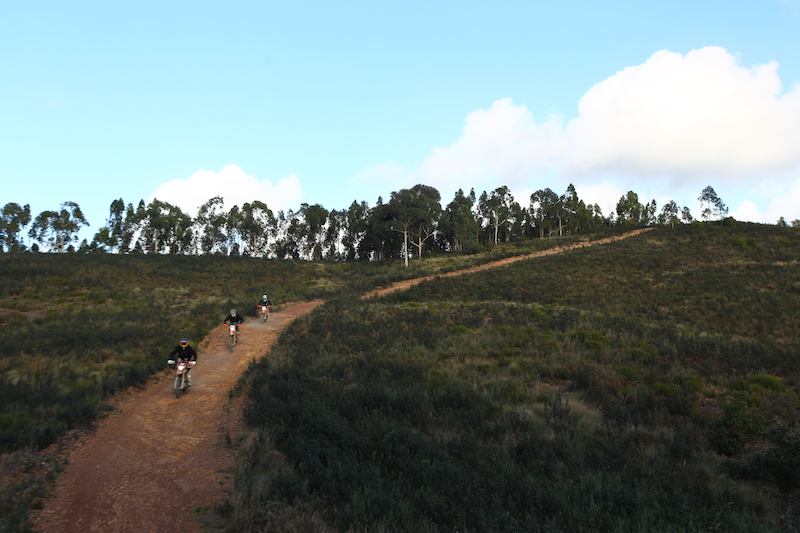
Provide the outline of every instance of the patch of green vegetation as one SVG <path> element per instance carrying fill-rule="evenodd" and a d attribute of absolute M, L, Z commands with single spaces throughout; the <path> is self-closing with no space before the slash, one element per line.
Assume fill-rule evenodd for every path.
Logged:
<path fill-rule="evenodd" d="M 245 499 L 267 505 L 307 504 L 323 511 L 327 526 L 341 532 L 356 527 L 408 531 L 482 530 L 501 531 L 688 530 L 777 531 L 757 510 L 773 504 L 767 492 L 754 497 L 738 490 L 722 466 L 709 470 L 707 464 L 717 451 L 705 445 L 711 437 L 721 446 L 752 442 L 763 428 L 758 422 L 776 415 L 777 409 L 768 402 L 747 413 L 732 399 L 721 417 L 703 411 L 700 373 L 686 373 L 692 354 L 708 347 L 709 336 L 662 324 L 650 325 L 628 318 L 582 313 L 556 306 L 455 302 L 434 307 L 396 305 L 384 302 L 333 301 L 292 326 L 283 336 L 278 358 L 265 358 L 252 368 L 244 385 L 251 402 L 245 413 L 249 424 L 259 435 L 270 435 L 269 449 L 282 458 L 281 472 L 269 471 L 254 479 L 260 455 L 249 449 L 237 476 L 237 490 L 230 501 L 236 517 L 231 529 L 266 525 Z M 757 344 L 716 335 L 717 348 L 706 353 L 726 353 L 734 346 L 756 366 L 763 364 Z M 555 354 L 545 347 L 554 336 L 564 340 Z M 703 483 L 689 473 L 702 467 L 708 477 Z M 646 345 L 653 355 L 647 361 L 636 355 Z M 604 339 L 602 350 L 586 339 Z M 709 484 L 727 488 L 709 492 Z"/>
<path fill-rule="evenodd" d="M 800 235 L 795 229 L 745 224 L 713 225 L 698 223 L 671 230 L 656 229 L 631 240 L 513 263 L 501 269 L 428 281 L 402 292 L 361 302 L 359 293 L 401 279 L 429 275 L 570 242 L 570 238 L 487 248 L 482 254 L 413 261 L 406 270 L 397 263 L 317 264 L 225 258 L 136 258 L 124 278 L 102 258 L 87 269 L 31 263 L 15 275 L 19 285 L 0 284 L 0 303 L 24 329 L 46 324 L 79 327 L 60 341 L 57 363 L 39 353 L 0 358 L 6 383 L 86 397 L 108 394 L 131 379 L 115 377 L 147 361 L 161 363 L 158 322 L 148 320 L 154 307 L 175 315 L 174 331 L 205 331 L 204 319 L 230 307 L 245 308 L 266 288 L 274 302 L 324 297 L 330 301 L 289 327 L 272 353 L 252 365 L 238 387 L 246 399 L 247 435 L 236 439 L 240 456 L 233 493 L 217 511 L 226 530 L 403 531 L 793 531 L 800 528 L 800 483 L 797 476 L 800 364 L 799 327 L 793 319 L 800 307 L 800 289 L 795 272 L 800 256 Z M 114 337 L 104 337 L 103 320 L 145 333 L 149 343 L 117 354 Z M 13 405 L 0 413 L 0 432 L 38 425 L 39 412 Z M 126 279 L 125 288 L 97 280 L 95 271 L 110 279 Z M 94 416 L 74 406 L 68 421 Z M 73 347 L 85 343 L 96 347 L 81 356 Z M 88 317 L 91 329 L 82 331 L 75 317 Z M 25 376 L 50 376 L 31 384 Z"/>

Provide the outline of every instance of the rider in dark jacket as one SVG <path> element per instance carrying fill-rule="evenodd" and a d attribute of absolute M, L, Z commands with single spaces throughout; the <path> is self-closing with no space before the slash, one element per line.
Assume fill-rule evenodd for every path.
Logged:
<path fill-rule="evenodd" d="M 177 358 L 178 360 L 193 361 L 197 361 L 197 354 L 196 350 L 189 345 L 187 338 L 182 338 L 179 345 L 174 348 L 170 354 L 169 358 L 172 359 Z"/>
<path fill-rule="evenodd" d="M 261 306 L 265 305 L 270 306 L 272 305 L 271 302 L 266 294 L 263 294 L 261 298 L 257 305 L 257 306 Z"/>
<path fill-rule="evenodd" d="M 231 309 L 230 314 L 223 320 L 223 324 L 229 322 L 236 325 L 238 331 L 240 323 L 243 323 L 244 319 L 241 315 L 238 315 L 235 309 Z"/>
<path fill-rule="evenodd" d="M 174 348 L 170 354 L 169 358 L 178 361 L 197 361 L 197 351 L 189 345 L 187 338 L 182 338 L 179 345 Z M 187 386 L 191 386 L 191 371 L 192 367 L 191 365 L 187 365 Z"/>

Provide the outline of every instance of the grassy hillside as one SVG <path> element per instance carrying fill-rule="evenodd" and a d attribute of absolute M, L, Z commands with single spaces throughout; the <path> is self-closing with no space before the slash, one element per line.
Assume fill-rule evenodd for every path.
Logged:
<path fill-rule="evenodd" d="M 250 432 L 242 442 L 236 487 L 223 511 L 231 531 L 794 531 L 800 528 L 800 414 L 798 336 L 800 235 L 793 229 L 740 224 L 732 228 L 700 225 L 655 230 L 632 240 L 522 262 L 469 276 L 439 279 L 376 300 L 338 297 L 291 326 L 272 355 L 253 365 L 242 386 Z"/>
<path fill-rule="evenodd" d="M 275 304 L 352 294 L 400 279 L 425 275 L 474 264 L 526 249 L 515 247 L 498 247 L 489 253 L 444 260 L 436 258 L 413 262 L 407 270 L 399 264 L 328 264 L 211 256 L 192 257 L 180 256 L 49 254 L 0 254 L 0 480 L 0 532 L 26 530 L 28 508 L 40 501 L 47 484 L 59 473 L 58 461 L 44 460 L 36 453 L 69 431 L 89 423 L 107 407 L 103 401 L 120 389 L 144 382 L 152 373 L 164 371 L 166 355 L 184 335 L 195 345 L 233 308 L 250 315 L 261 293 L 267 292 Z M 540 242 L 527 247 L 553 246 L 559 242 Z"/>

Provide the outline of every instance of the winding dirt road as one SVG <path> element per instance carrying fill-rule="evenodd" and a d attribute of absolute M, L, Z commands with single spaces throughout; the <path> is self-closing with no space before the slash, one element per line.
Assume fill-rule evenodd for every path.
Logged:
<path fill-rule="evenodd" d="M 591 241 L 581 241 L 524 255 L 510 257 L 461 270 L 438 274 L 397 282 L 386 287 L 365 293 L 361 298 L 365 299 L 407 289 L 419 283 L 437 278 L 457 276 L 476 272 L 502 266 L 522 260 L 552 255 L 582 248 L 606 244 L 634 236 L 650 230 L 653 228 L 641 228 L 624 234 Z"/>
<path fill-rule="evenodd" d="M 250 360 L 266 353 L 273 345 L 282 329 L 296 318 L 309 312 L 322 302 L 317 301 L 288 306 L 280 312 L 274 313 L 265 324 L 252 317 L 241 326 L 242 339 L 232 354 L 227 347 L 227 328 L 219 326 L 199 345 L 198 362 L 193 371 L 193 388 L 178 400 L 174 398 L 172 374 L 159 376 L 143 390 L 133 389 L 115 398 L 114 413 L 100 422 L 97 430 L 83 437 L 69 455 L 69 462 L 55 495 L 34 519 L 34 529 L 47 532 L 197 532 L 201 530 L 201 518 L 212 511 L 214 505 L 223 501 L 232 481 L 225 470 L 234 464 L 234 452 L 225 442 L 225 425 L 230 423 L 226 409 L 228 395 Z"/>
<path fill-rule="evenodd" d="M 178 400 L 174 396 L 172 375 L 160 374 L 142 389 L 131 389 L 114 397 L 112 414 L 99 422 L 95 430 L 77 437 L 67 454 L 69 463 L 54 495 L 34 518 L 34 529 L 48 533 L 77 532 L 200 532 L 203 518 L 212 514 L 214 505 L 223 501 L 233 482 L 226 470 L 234 465 L 234 452 L 225 441 L 237 419 L 236 408 L 228 409 L 228 394 L 251 360 L 268 352 L 281 332 L 292 320 L 309 312 L 323 302 L 316 301 L 291 305 L 272 315 L 266 325 L 251 317 L 242 327 L 242 340 L 233 354 L 227 348 L 227 329 L 218 326 L 199 346 L 198 363 L 193 371 L 193 389 Z M 647 230 L 636 230 L 626 234 L 595 241 L 576 243 L 523 256 L 509 258 L 464 270 L 402 282 L 365 294 L 365 298 L 405 289 L 424 280 L 464 274 L 501 266 L 513 262 L 611 242 L 636 235 Z"/>

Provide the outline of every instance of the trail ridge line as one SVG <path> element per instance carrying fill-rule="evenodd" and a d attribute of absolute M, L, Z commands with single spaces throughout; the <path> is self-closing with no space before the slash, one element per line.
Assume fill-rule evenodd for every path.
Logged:
<path fill-rule="evenodd" d="M 394 283 L 386 287 L 367 292 L 361 298 L 366 299 L 379 296 L 406 289 L 422 282 L 438 278 L 457 276 L 499 267 L 519 261 L 524 260 L 558 254 L 572 250 L 606 244 L 635 236 L 652 229 L 653 228 L 641 228 L 622 234 L 592 241 L 581 241 L 531 253 L 507 258 L 460 270 L 426 276 Z"/>

